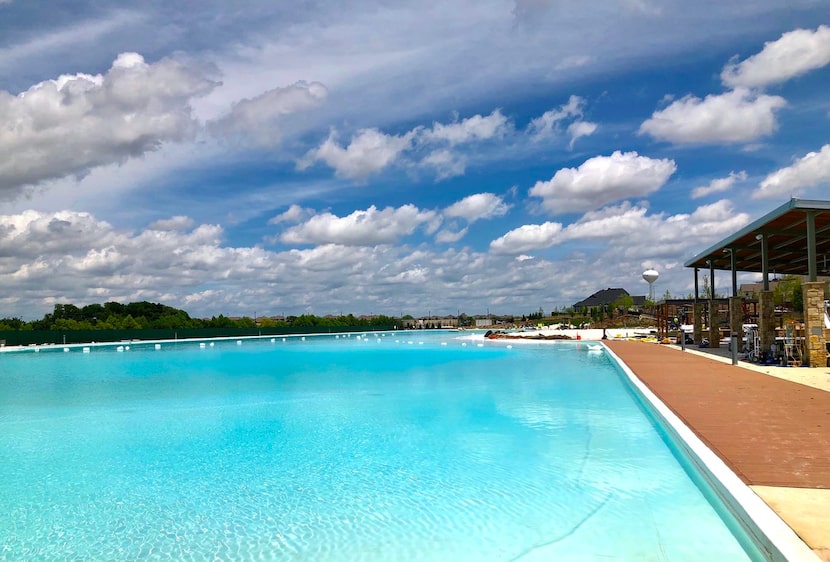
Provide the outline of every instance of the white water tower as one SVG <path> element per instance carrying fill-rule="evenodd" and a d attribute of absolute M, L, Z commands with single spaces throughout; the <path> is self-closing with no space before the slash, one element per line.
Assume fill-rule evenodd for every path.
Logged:
<path fill-rule="evenodd" d="M 648 299 L 650 302 L 654 302 L 654 284 L 659 277 L 659 273 L 653 269 L 649 269 L 643 272 L 642 276 L 645 281 L 649 283 L 649 292 Z"/>

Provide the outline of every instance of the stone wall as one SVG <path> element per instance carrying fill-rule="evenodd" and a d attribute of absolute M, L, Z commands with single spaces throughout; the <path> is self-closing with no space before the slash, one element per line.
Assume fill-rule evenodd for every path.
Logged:
<path fill-rule="evenodd" d="M 761 351 L 766 352 L 770 351 L 771 347 L 775 342 L 775 319 L 774 312 L 775 308 L 773 291 L 761 291 L 759 294 L 759 335 Z"/>
<path fill-rule="evenodd" d="M 802 284 L 805 326 L 805 357 L 808 367 L 825 367 L 827 363 L 826 341 L 824 331 L 824 282 L 806 282 Z"/>
<path fill-rule="evenodd" d="M 720 343 L 719 316 L 718 304 L 715 300 L 710 300 L 708 304 L 709 312 L 709 340 L 711 348 L 720 348 Z"/>
<path fill-rule="evenodd" d="M 702 319 L 704 306 L 702 302 L 697 302 L 693 304 L 693 339 L 695 344 L 700 344 L 703 337 L 703 332 L 702 328 L 703 324 Z"/>

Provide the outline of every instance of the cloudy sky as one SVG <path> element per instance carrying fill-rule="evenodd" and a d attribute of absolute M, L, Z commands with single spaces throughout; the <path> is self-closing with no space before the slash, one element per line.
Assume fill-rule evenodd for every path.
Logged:
<path fill-rule="evenodd" d="M 684 296 L 693 290 L 693 275 L 682 262 L 793 197 L 830 199 L 830 12 L 827 0 L 680 1 L 672 0 L 267 1 L 138 2 L 0 0 L 0 317 L 39 318 L 56 304 L 148 300 L 183 308 L 193 315 L 370 314 L 525 313 L 570 305 L 600 289 L 618 286 L 641 296 L 649 291 L 640 274 L 650 267 L 661 273 L 654 292 Z"/>

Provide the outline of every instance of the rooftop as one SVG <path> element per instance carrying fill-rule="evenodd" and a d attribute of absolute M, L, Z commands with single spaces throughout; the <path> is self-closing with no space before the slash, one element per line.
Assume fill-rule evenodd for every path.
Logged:
<path fill-rule="evenodd" d="M 794 198 L 730 236 L 705 250 L 686 262 L 684 266 L 703 269 L 711 266 L 715 270 L 732 270 L 732 253 L 735 257 L 735 267 L 736 271 L 763 272 L 761 247 L 762 238 L 766 237 L 768 258 L 767 270 L 782 274 L 809 275 L 810 236 L 815 237 L 814 250 L 818 260 L 818 275 L 830 275 L 830 201 L 814 200 L 803 200 Z M 814 226 L 810 226 L 811 218 Z"/>

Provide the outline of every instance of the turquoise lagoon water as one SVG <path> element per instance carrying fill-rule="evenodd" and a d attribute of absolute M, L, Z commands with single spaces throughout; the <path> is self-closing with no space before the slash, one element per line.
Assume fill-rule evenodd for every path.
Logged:
<path fill-rule="evenodd" d="M 1 354 L 0 368 L 0 560 L 240 560 L 345 561 L 736 560 L 757 558 L 686 474 L 605 353 L 574 342 L 509 345 L 505 341 L 485 343 L 454 333 L 315 337 L 215 342 L 202 348 L 195 342 L 136 345 L 120 354 L 115 347 Z"/>

